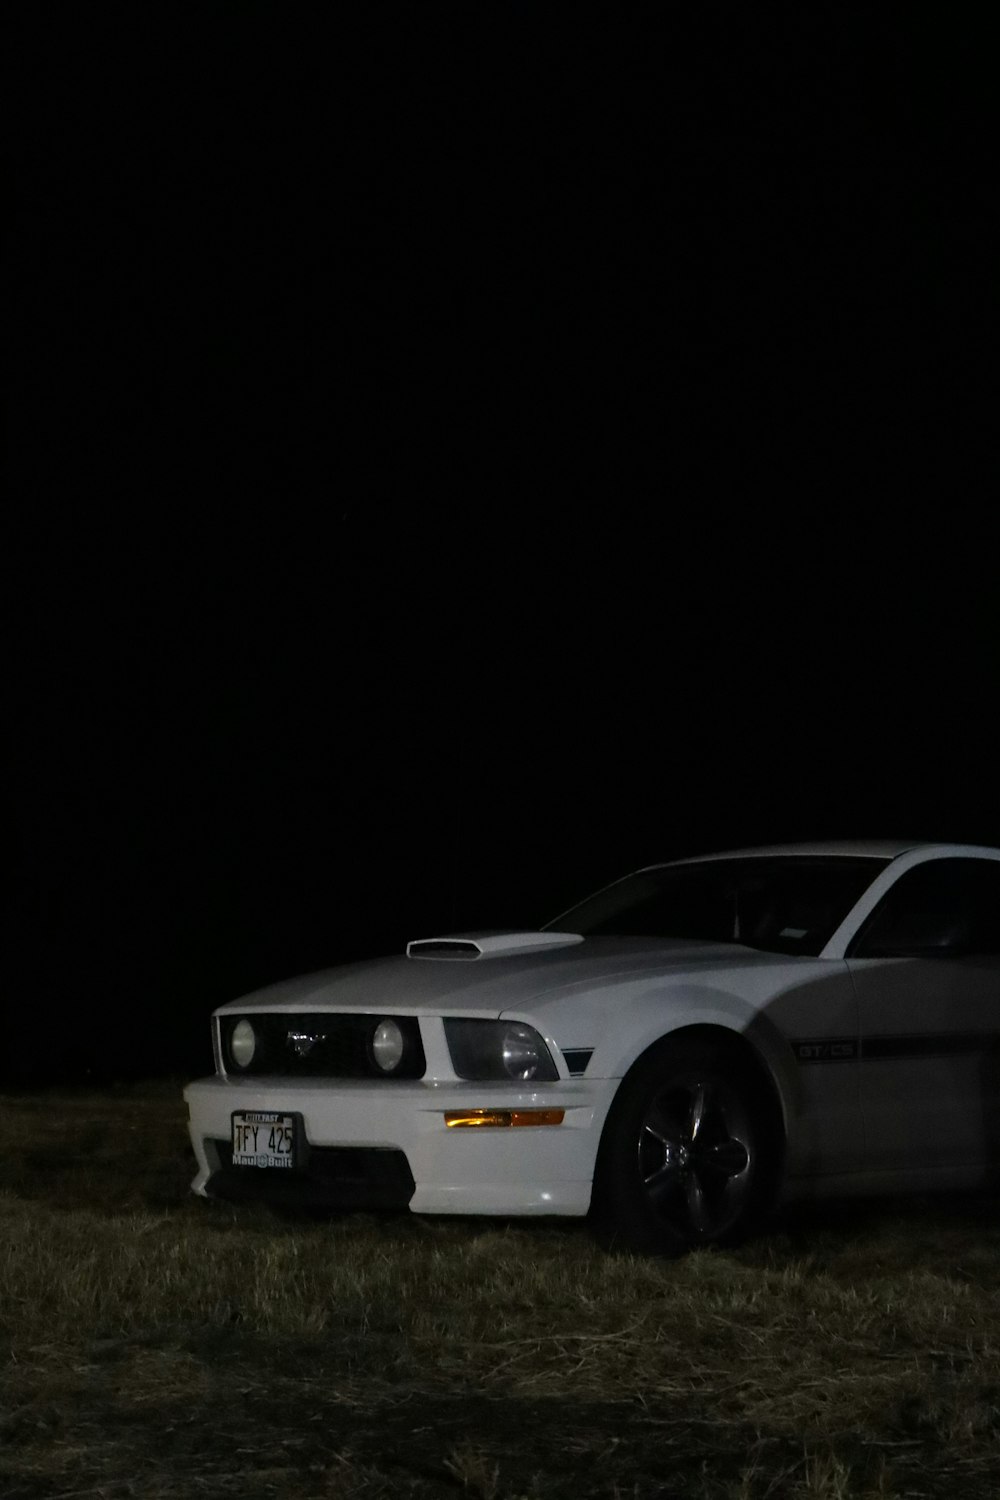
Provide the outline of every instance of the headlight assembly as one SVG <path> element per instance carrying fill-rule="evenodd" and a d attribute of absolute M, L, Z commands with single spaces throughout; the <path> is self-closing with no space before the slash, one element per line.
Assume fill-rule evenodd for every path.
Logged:
<path fill-rule="evenodd" d="M 558 1080 L 558 1073 L 544 1040 L 534 1028 L 519 1022 L 454 1019 L 446 1019 L 444 1025 L 453 1067 L 460 1078 L 475 1081 L 501 1080 L 531 1082 L 546 1082 Z"/>

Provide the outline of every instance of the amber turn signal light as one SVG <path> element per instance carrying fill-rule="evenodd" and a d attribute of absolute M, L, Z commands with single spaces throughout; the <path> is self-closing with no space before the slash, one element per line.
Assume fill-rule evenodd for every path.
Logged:
<path fill-rule="evenodd" d="M 501 1127 L 554 1126 L 563 1123 L 565 1111 L 560 1109 L 514 1110 L 484 1109 L 445 1112 L 444 1118 L 447 1127 Z"/>

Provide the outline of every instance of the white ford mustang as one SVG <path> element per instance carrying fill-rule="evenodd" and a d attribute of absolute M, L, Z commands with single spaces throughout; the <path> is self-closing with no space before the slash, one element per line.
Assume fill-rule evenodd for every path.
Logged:
<path fill-rule="evenodd" d="M 509 1215 L 583 1215 L 593 1207 L 627 1246 L 664 1251 L 734 1238 L 776 1202 L 810 1197 L 978 1186 L 1000 1165 L 1000 849 L 882 842 L 754 849 L 649 867 L 612 884 L 539 931 L 471 933 L 410 942 L 405 954 L 290 980 L 219 1008 L 213 1019 L 216 1074 L 186 1088 L 200 1195 L 349 1207 L 408 1207 L 416 1212 Z"/>

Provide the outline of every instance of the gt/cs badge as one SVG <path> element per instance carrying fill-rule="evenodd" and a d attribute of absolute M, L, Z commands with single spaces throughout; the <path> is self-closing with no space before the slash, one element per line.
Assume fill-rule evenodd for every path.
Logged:
<path fill-rule="evenodd" d="M 830 1062 L 853 1060 L 857 1055 L 857 1042 L 853 1039 L 831 1039 L 806 1042 L 794 1042 L 793 1046 L 798 1060 L 803 1063 Z"/>

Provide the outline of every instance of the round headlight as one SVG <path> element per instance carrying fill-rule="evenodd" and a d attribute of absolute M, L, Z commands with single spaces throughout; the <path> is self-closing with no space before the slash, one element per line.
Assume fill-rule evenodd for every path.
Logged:
<path fill-rule="evenodd" d="M 504 1067 L 509 1076 L 515 1079 L 530 1080 L 536 1076 L 542 1061 L 541 1040 L 531 1028 L 520 1024 L 512 1024 L 505 1029 L 502 1040 L 502 1058 Z"/>
<path fill-rule="evenodd" d="M 233 1060 L 237 1066 L 244 1069 L 248 1067 L 253 1059 L 256 1048 L 256 1036 L 253 1026 L 247 1019 L 243 1018 L 238 1021 L 232 1032 L 230 1040 L 230 1049 Z"/>
<path fill-rule="evenodd" d="M 404 1050 L 404 1036 L 399 1026 L 394 1020 L 384 1019 L 376 1027 L 372 1036 L 371 1047 L 372 1055 L 376 1064 L 383 1072 L 390 1073 L 398 1067 L 402 1059 Z"/>

